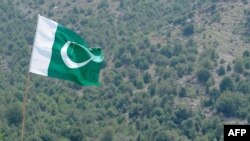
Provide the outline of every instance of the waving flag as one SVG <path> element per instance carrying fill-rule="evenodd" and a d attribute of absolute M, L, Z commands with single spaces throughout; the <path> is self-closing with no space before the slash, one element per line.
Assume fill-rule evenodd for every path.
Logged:
<path fill-rule="evenodd" d="M 71 30 L 51 20 L 39 15 L 38 20 L 35 39 L 31 58 L 30 67 L 29 71 L 33 73 L 45 76 L 53 77 L 61 79 L 68 80 L 75 82 L 81 85 L 99 85 L 99 77 L 100 69 L 104 59 L 102 49 L 98 48 L 88 48 L 84 40 L 77 34 Z"/>

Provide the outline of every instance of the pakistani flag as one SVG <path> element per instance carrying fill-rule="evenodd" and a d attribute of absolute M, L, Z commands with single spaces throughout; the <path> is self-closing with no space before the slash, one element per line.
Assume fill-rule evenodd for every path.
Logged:
<path fill-rule="evenodd" d="M 38 21 L 32 54 L 31 58 L 30 67 L 29 71 L 33 73 L 45 76 L 53 77 L 61 79 L 68 80 L 75 82 L 81 85 L 99 85 L 99 75 L 100 69 L 104 59 L 101 48 L 88 48 L 84 40 L 77 34 L 71 30 L 51 20 L 46 18 L 39 15 L 38 17 Z"/>

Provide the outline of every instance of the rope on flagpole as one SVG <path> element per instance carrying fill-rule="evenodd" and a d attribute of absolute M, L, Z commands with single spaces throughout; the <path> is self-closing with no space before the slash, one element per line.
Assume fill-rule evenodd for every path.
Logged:
<path fill-rule="evenodd" d="M 22 121 L 21 136 L 21 141 L 24 141 L 25 129 L 26 112 L 26 107 L 28 95 L 29 85 L 29 77 L 30 73 L 28 71 L 28 76 L 27 76 L 25 84 L 25 88 L 23 96 L 22 109 Z"/>

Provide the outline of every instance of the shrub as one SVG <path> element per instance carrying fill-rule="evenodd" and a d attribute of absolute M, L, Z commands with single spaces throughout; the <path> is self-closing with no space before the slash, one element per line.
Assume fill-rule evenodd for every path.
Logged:
<path fill-rule="evenodd" d="M 83 132 L 81 128 L 79 127 L 72 127 L 68 129 L 67 129 L 65 134 L 67 138 L 68 137 L 71 141 L 84 141 L 85 139 L 84 133 Z"/>
<path fill-rule="evenodd" d="M 194 25 L 192 24 L 188 24 L 184 26 L 182 30 L 183 35 L 185 36 L 189 36 L 193 34 L 194 32 Z"/>
<path fill-rule="evenodd" d="M 225 70 L 224 66 L 220 66 L 218 71 L 218 75 L 221 76 L 225 74 Z"/>
<path fill-rule="evenodd" d="M 235 62 L 234 67 L 234 71 L 238 73 L 243 73 L 244 71 L 244 66 L 242 60 L 237 59 Z"/>
<path fill-rule="evenodd" d="M 113 139 L 114 133 L 113 128 L 109 127 L 111 128 L 107 128 L 103 133 L 100 141 L 112 141 Z"/>
<path fill-rule="evenodd" d="M 238 116 L 240 109 L 240 108 L 244 102 L 243 103 L 244 99 L 244 96 L 241 94 L 237 93 L 225 92 L 226 93 L 222 93 L 220 97 L 219 97 L 217 101 L 216 106 L 217 111 L 223 113 L 226 117 L 237 116 Z"/>
<path fill-rule="evenodd" d="M 243 52 L 243 58 L 248 57 L 250 57 L 250 51 L 246 50 Z"/>
<path fill-rule="evenodd" d="M 149 68 L 149 64 L 147 58 L 144 56 L 140 56 L 136 58 L 134 63 L 135 63 L 136 68 L 143 70 L 147 70 Z"/>
<path fill-rule="evenodd" d="M 238 88 L 239 91 L 245 94 L 250 93 L 250 81 L 243 81 L 239 83 Z"/>
<path fill-rule="evenodd" d="M 228 90 L 232 91 L 234 88 L 234 82 L 231 77 L 227 76 L 225 76 L 222 80 L 220 84 L 220 89 L 222 92 L 226 90 Z"/>
<path fill-rule="evenodd" d="M 21 119 L 22 119 L 21 115 L 21 111 L 20 106 L 16 105 L 14 105 L 9 108 L 7 110 L 5 114 L 6 119 L 7 117 L 8 122 L 11 126 L 11 124 L 17 125 L 21 123 Z"/>
<path fill-rule="evenodd" d="M 187 94 L 186 89 L 183 87 L 181 87 L 179 94 L 180 97 L 185 97 Z"/>
<path fill-rule="evenodd" d="M 197 73 L 197 77 L 199 81 L 205 83 L 203 82 L 207 82 L 207 81 L 210 77 L 211 76 L 209 70 L 205 68 L 200 69 Z"/>

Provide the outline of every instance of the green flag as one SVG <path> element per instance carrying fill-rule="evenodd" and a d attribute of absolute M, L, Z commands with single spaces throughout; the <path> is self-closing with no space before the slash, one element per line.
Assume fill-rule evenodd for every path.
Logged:
<path fill-rule="evenodd" d="M 32 54 L 31 59 L 29 71 L 33 73 L 45 76 L 53 77 L 61 79 L 68 80 L 75 82 L 81 85 L 99 85 L 99 77 L 100 69 L 104 59 L 102 49 L 98 48 L 88 48 L 84 40 L 77 34 L 71 30 L 51 20 L 39 15 L 38 17 L 38 21 Z"/>

